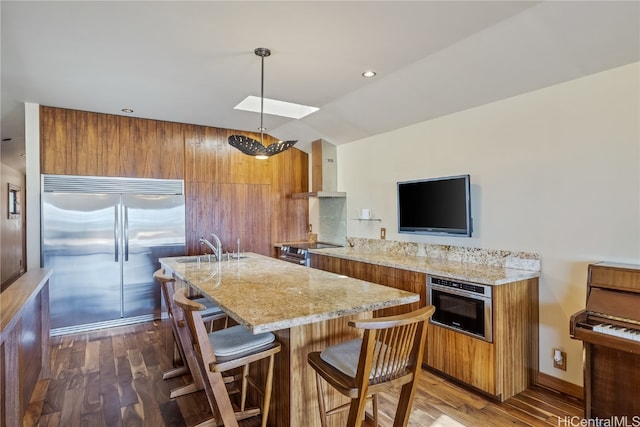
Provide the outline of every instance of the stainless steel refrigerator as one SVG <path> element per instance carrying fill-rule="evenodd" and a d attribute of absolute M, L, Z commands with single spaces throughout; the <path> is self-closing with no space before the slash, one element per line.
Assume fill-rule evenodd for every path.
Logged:
<path fill-rule="evenodd" d="M 50 283 L 51 334 L 54 335 L 133 323 L 159 318 L 161 313 L 161 301 L 159 287 L 152 277 L 154 271 L 159 268 L 158 258 L 185 254 L 185 212 L 184 183 L 180 180 L 113 178 L 54 175 L 42 175 L 41 185 L 42 245 L 42 266 L 54 268 Z"/>

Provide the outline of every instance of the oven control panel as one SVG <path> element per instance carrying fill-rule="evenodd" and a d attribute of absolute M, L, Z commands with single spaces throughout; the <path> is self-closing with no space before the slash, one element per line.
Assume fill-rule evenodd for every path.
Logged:
<path fill-rule="evenodd" d="M 485 285 L 475 284 L 454 280 L 443 278 L 436 277 L 432 276 L 428 276 L 429 278 L 429 284 L 442 286 L 448 288 L 452 288 L 487 296 L 491 297 L 491 287 Z"/>

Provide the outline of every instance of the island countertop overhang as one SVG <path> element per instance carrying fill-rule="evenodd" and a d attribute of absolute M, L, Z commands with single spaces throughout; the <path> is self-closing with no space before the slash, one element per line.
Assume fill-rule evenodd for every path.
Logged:
<path fill-rule="evenodd" d="M 229 316 L 255 333 L 279 330 L 350 315 L 419 301 L 419 294 L 400 290 L 319 270 L 304 267 L 253 253 L 246 253 L 244 258 L 209 262 L 204 258 L 199 262 L 194 262 L 194 257 L 160 258 L 161 265 L 172 272 L 179 279 L 201 292 L 224 310 Z"/>

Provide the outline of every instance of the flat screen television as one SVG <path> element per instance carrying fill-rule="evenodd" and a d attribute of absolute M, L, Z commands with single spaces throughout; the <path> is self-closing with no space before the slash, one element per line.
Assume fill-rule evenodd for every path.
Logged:
<path fill-rule="evenodd" d="M 445 235 L 470 237 L 472 233 L 471 202 L 470 197 L 470 175 L 460 175 L 458 176 L 443 177 L 401 182 L 397 182 L 399 233 L 411 233 Z"/>

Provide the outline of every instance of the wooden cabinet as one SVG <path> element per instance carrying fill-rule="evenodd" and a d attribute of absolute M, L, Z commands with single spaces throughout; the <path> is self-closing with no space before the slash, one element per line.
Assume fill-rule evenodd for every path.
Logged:
<path fill-rule="evenodd" d="M 423 360 L 424 364 L 449 376 L 503 401 L 524 390 L 534 382 L 534 376 L 538 368 L 538 308 L 537 297 L 538 287 L 537 278 L 493 286 L 493 342 L 491 343 L 436 325 L 430 325 L 427 332 L 427 344 Z"/>
<path fill-rule="evenodd" d="M 119 154 L 118 170 L 119 176 L 149 178 L 182 179 L 184 175 L 184 140 L 182 124 L 177 123 L 119 116 L 115 116 L 117 121 Z"/>
<path fill-rule="evenodd" d="M 409 312 L 426 305 L 426 275 L 423 273 L 405 270 L 392 267 L 376 265 L 363 262 L 344 259 L 336 257 L 317 254 L 310 254 L 310 267 L 318 269 L 348 276 L 354 278 L 420 294 L 420 302 L 378 310 L 373 314 L 377 317 L 387 316 Z"/>
<path fill-rule="evenodd" d="M 90 176 L 112 176 L 148 178 L 182 179 L 184 174 L 184 145 L 182 125 L 178 123 L 151 120 L 41 106 L 41 173 Z"/>
<path fill-rule="evenodd" d="M 499 285 L 493 287 L 492 309 L 493 313 L 493 342 L 487 342 L 471 336 L 432 324 L 427 328 L 427 342 L 422 364 L 473 387 L 502 401 L 524 390 L 533 382 L 538 369 L 538 279 L 531 279 Z M 376 317 L 399 314 L 427 304 L 426 285 L 426 274 L 407 270 L 311 253 L 311 267 L 418 293 L 422 296 L 420 303 L 380 310 L 375 313 Z"/>
<path fill-rule="evenodd" d="M 236 240 L 241 239 L 241 249 L 267 255 L 273 255 L 273 242 L 306 240 L 308 224 L 308 199 L 292 199 L 291 194 L 308 191 L 308 154 L 294 148 L 265 160 L 258 160 L 229 146 L 228 136 L 238 133 L 258 139 L 258 134 L 210 127 L 40 106 L 41 136 L 41 173 L 92 176 L 114 176 L 144 178 L 185 179 L 187 254 L 203 253 L 198 241 L 201 236 L 209 237 L 213 231 L 221 238 L 224 250 L 237 250 Z M 266 143 L 276 142 L 275 138 L 265 134 Z"/>
<path fill-rule="evenodd" d="M 1 293 L 0 301 L 0 427 L 9 427 L 22 425 L 23 419 L 38 380 L 48 378 L 50 374 L 49 321 L 49 291 L 48 282 L 51 272 L 46 269 L 35 269 L 27 272 Z"/>

